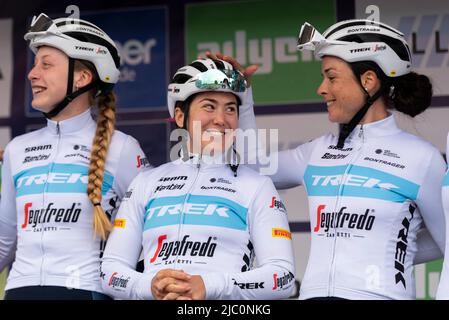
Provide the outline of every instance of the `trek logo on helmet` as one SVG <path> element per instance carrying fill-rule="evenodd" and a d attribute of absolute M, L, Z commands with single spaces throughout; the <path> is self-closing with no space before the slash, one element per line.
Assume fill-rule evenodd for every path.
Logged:
<path fill-rule="evenodd" d="M 349 50 L 351 54 L 352 53 L 357 53 L 362 52 L 371 51 L 371 48 L 367 47 L 369 48 L 365 48 L 351 49 Z"/>

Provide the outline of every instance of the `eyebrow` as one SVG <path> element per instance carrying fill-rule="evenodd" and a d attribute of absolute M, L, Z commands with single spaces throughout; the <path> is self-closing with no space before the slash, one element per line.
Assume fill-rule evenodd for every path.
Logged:
<path fill-rule="evenodd" d="M 321 72 L 322 77 L 325 73 L 327 73 L 332 70 L 336 70 L 335 69 L 334 67 L 330 67 L 324 70 L 324 72 Z"/>
<path fill-rule="evenodd" d="M 38 59 L 39 58 L 35 57 L 34 62 L 38 61 L 36 60 L 41 60 L 50 56 L 50 54 L 46 54 L 42 56 Z"/>
<path fill-rule="evenodd" d="M 202 99 L 198 102 L 208 101 L 213 103 L 217 103 L 217 104 L 219 103 L 218 100 L 210 98 L 204 98 Z M 233 101 L 232 102 L 228 102 L 224 104 L 226 105 L 237 105 L 237 102 Z"/>

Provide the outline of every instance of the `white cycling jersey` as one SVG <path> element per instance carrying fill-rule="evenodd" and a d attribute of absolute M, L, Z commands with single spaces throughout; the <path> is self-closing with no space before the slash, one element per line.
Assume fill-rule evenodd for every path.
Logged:
<path fill-rule="evenodd" d="M 101 292 L 99 277 L 100 256 L 102 243 L 99 237 L 94 237 L 93 224 L 93 207 L 87 195 L 88 169 L 92 143 L 96 128 L 96 124 L 88 110 L 83 114 L 58 123 L 47 119 L 47 126 L 39 130 L 16 137 L 6 147 L 2 172 L 2 182 L 0 216 L 0 270 L 10 263 L 15 253 L 15 259 L 7 281 L 6 290 L 26 286 L 61 286 Z M 102 207 L 113 219 L 123 196 L 132 180 L 148 163 L 137 141 L 133 138 L 118 131 L 114 132 L 109 149 L 104 174 Z"/>
<path fill-rule="evenodd" d="M 449 300 L 449 241 L 449 237 L 446 238 L 445 258 L 442 271 L 438 290 L 436 298 L 438 299 L 442 299 Z M 449 167 L 443 182 L 442 192 L 442 196 L 443 204 L 446 216 L 446 235 L 449 231 Z M 447 138 L 446 159 L 449 164 L 449 133 Z"/>
<path fill-rule="evenodd" d="M 343 150 L 336 149 L 338 137 L 328 134 L 290 150 L 279 152 L 278 157 L 279 168 L 272 178 L 277 188 L 289 188 L 303 184 L 308 195 L 311 227 L 311 249 L 307 267 L 301 286 L 300 299 L 330 296 L 352 299 L 413 299 L 415 295 L 415 285 L 413 275 L 413 262 L 418 249 L 417 235 L 424 223 L 432 237 L 423 237 L 424 249 L 439 257 L 440 251 L 444 252 L 445 235 L 444 224 L 444 214 L 441 202 L 441 185 L 445 170 L 444 160 L 439 151 L 431 144 L 398 128 L 392 114 L 381 121 L 357 126 L 346 141 Z M 251 127 L 253 123 L 239 124 L 243 127 Z M 441 250 L 434 250 L 433 239 Z M 424 254 L 418 261 L 426 259 Z"/>
<path fill-rule="evenodd" d="M 152 299 L 151 282 L 155 274 L 162 269 L 181 269 L 188 273 L 201 275 L 206 289 L 206 299 L 273 299 L 289 297 L 294 281 L 294 260 L 287 214 L 271 180 L 244 166 L 239 166 L 237 178 L 228 166 L 220 164 L 207 164 L 195 157 L 184 162 L 180 159 L 140 174 L 133 182 L 118 212 L 115 227 L 109 238 L 102 261 L 102 283 L 104 292 L 118 298 L 131 299 Z M 134 271 L 140 253 L 143 246 L 144 274 Z M 253 269 L 252 262 L 255 255 L 257 267 Z"/>

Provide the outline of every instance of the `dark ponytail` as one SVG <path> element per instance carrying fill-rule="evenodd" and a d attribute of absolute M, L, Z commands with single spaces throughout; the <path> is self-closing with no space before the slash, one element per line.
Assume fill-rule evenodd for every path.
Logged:
<path fill-rule="evenodd" d="M 424 75 L 412 72 L 393 80 L 394 90 L 391 97 L 388 97 L 389 102 L 395 109 L 412 117 L 413 117 L 425 111 L 430 105 L 433 91 L 432 90 L 432 85 L 429 78 Z"/>
<path fill-rule="evenodd" d="M 358 81 L 360 81 L 361 76 L 368 70 L 374 71 L 380 80 L 382 85 L 382 89 L 384 92 L 382 96 L 388 108 L 395 109 L 398 111 L 413 117 L 425 111 L 430 105 L 433 92 L 430 80 L 427 76 L 413 72 L 396 78 L 387 77 L 375 62 L 367 61 L 351 63 L 350 65 Z M 394 89 L 391 88 L 393 85 Z"/>

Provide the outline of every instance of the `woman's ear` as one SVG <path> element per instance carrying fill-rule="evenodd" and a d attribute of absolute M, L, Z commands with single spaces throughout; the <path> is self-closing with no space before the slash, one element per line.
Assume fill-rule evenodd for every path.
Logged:
<path fill-rule="evenodd" d="M 184 122 L 184 112 L 179 107 L 175 107 L 175 114 L 174 118 L 176 123 L 179 128 L 183 128 Z"/>
<path fill-rule="evenodd" d="M 366 91 L 370 93 L 372 93 L 377 92 L 377 91 L 380 87 L 380 80 L 375 72 L 371 70 L 366 71 L 362 76 L 361 74 L 361 82 Z"/>
<path fill-rule="evenodd" d="M 87 68 L 82 68 L 80 69 L 75 71 L 74 74 L 74 85 L 76 89 L 82 88 L 83 87 L 87 85 L 93 81 L 93 75 L 91 71 Z"/>

